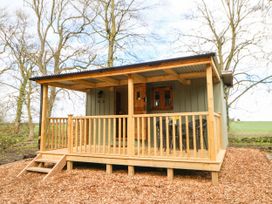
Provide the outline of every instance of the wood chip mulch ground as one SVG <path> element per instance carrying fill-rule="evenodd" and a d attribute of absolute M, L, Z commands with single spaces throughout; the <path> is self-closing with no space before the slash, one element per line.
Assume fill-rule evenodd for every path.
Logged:
<path fill-rule="evenodd" d="M 263 203 L 272 203 L 272 163 L 265 155 L 265 153 L 255 149 L 237 148 L 228 148 L 226 156 L 219 177 L 219 186 L 212 186 L 210 179 L 210 174 L 205 172 L 189 171 L 175 171 L 175 177 L 173 182 L 168 182 L 165 174 L 165 170 L 136 169 L 136 175 L 133 177 L 128 177 L 125 168 L 119 168 L 110 175 L 107 176 L 103 168 L 86 166 L 78 166 L 78 168 L 69 172 L 64 171 L 50 178 L 44 182 L 41 181 L 43 175 L 32 173 L 28 173 L 20 178 L 15 178 L 19 171 L 31 160 L 24 160 L 0 166 L 0 203 Z"/>

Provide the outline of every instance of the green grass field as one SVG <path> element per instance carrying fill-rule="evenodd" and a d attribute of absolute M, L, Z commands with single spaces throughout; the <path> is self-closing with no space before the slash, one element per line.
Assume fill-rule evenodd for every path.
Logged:
<path fill-rule="evenodd" d="M 232 121 L 230 123 L 229 138 L 229 142 L 230 146 L 249 147 L 253 147 L 264 148 L 270 150 L 272 149 L 272 122 L 254 121 Z"/>
<path fill-rule="evenodd" d="M 272 138 L 272 122 L 260 121 L 234 121 L 230 122 L 230 128 L 229 135 L 232 136 L 246 136 L 250 137 L 263 136 L 271 136 Z"/>

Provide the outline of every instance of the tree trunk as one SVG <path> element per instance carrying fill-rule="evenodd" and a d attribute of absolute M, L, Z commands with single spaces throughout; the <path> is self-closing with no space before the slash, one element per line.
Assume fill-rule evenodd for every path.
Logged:
<path fill-rule="evenodd" d="M 50 88 L 50 93 L 48 101 L 48 111 L 47 113 L 48 117 L 51 117 L 52 112 L 53 108 L 57 93 L 56 94 L 56 89 L 57 88 L 54 87 Z"/>
<path fill-rule="evenodd" d="M 28 120 L 29 133 L 28 140 L 33 141 L 34 137 L 34 127 L 32 119 L 31 108 L 31 99 L 32 89 L 32 85 L 30 81 L 29 80 L 28 85 L 29 85 L 28 90 L 26 104 L 27 106 Z"/>
<path fill-rule="evenodd" d="M 29 81 L 25 78 L 24 77 L 23 81 L 20 86 L 19 91 L 19 95 L 17 99 L 16 116 L 15 120 L 14 121 L 14 133 L 17 134 L 19 133 L 21 121 L 22 114 L 22 110 L 25 99 L 26 89 L 27 81 Z"/>

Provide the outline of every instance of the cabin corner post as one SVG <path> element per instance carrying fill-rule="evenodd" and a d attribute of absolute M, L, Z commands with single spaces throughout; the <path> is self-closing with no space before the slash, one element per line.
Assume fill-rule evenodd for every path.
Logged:
<path fill-rule="evenodd" d="M 216 155 L 215 138 L 215 134 L 214 129 L 215 131 L 214 106 L 213 87 L 213 83 L 212 68 L 211 64 L 209 64 L 206 69 L 206 76 L 207 94 L 208 113 L 208 121 L 207 119 L 208 125 L 208 140 L 209 158 L 212 160 L 216 160 Z"/>
<path fill-rule="evenodd" d="M 70 153 L 72 152 L 73 144 L 73 133 L 72 131 L 73 129 L 72 130 L 73 126 L 72 128 L 73 123 L 72 125 L 73 121 L 73 117 L 72 119 L 73 115 L 71 114 L 69 114 L 68 117 L 68 125 L 67 129 L 68 135 L 68 152 Z"/>
<path fill-rule="evenodd" d="M 41 127 L 41 135 L 40 144 L 40 151 L 45 151 L 46 132 L 47 126 L 47 111 L 48 95 L 48 85 L 42 85 L 42 106 L 41 104 L 42 109 L 41 114 L 42 112 Z"/>
<path fill-rule="evenodd" d="M 130 155 L 134 155 L 134 117 L 133 119 L 134 111 L 134 83 L 132 75 L 128 75 L 128 126 L 127 130 L 128 140 L 128 154 Z"/>

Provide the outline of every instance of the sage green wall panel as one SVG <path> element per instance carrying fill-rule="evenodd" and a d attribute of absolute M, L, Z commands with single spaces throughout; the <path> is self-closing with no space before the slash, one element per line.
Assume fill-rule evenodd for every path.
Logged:
<path fill-rule="evenodd" d="M 86 115 L 110 115 L 114 114 L 114 99 L 115 95 L 114 94 L 114 90 L 109 88 L 104 88 L 102 89 L 93 89 L 89 90 L 87 94 L 86 111 Z M 100 91 L 103 91 L 102 97 L 100 99 L 98 95 Z"/>

